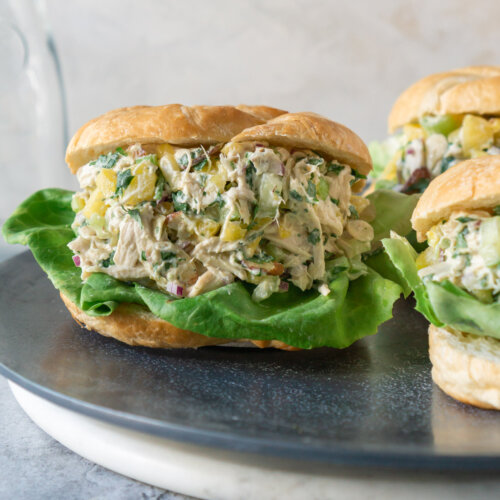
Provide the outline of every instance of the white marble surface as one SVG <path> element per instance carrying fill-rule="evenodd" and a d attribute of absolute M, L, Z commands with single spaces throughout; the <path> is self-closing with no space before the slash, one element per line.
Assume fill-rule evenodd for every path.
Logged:
<path fill-rule="evenodd" d="M 50 437 L 33 423 L 20 407 L 14 398 L 5 379 L 0 377 L 0 499 L 30 500 L 61 499 L 70 500 L 83 499 L 106 500 L 180 500 L 188 497 L 166 492 L 158 488 L 146 485 L 107 470 L 75 454 Z"/>
<path fill-rule="evenodd" d="M 17 400 L 33 421 L 64 445 L 81 455 L 110 469 L 154 485 L 209 500 L 298 500 L 309 499 L 336 500 L 343 497 L 353 500 L 403 498 L 409 500 L 420 500 L 424 498 L 440 498 L 444 500 L 497 499 L 500 482 L 497 472 L 484 473 L 403 471 L 390 471 L 382 469 L 345 468 L 317 463 L 292 461 L 282 458 L 240 453 L 173 441 L 114 426 L 60 407 L 32 394 L 18 386 L 11 384 L 11 388 Z"/>

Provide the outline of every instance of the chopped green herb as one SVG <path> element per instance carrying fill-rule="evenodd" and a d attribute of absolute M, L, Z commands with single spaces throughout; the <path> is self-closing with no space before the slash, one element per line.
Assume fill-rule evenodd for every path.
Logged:
<path fill-rule="evenodd" d="M 324 200 L 328 197 L 329 191 L 329 185 L 327 181 L 323 178 L 321 178 L 318 184 L 317 189 L 317 194 L 320 199 Z"/>
<path fill-rule="evenodd" d="M 316 194 L 316 186 L 312 181 L 310 178 L 307 185 L 306 191 L 309 197 L 313 199 L 313 201 L 317 201 Z"/>
<path fill-rule="evenodd" d="M 488 278 L 487 276 L 484 276 L 480 281 L 479 283 L 482 289 L 488 288 L 489 283 Z"/>
<path fill-rule="evenodd" d="M 132 174 L 130 169 L 126 169 L 119 172 L 118 171 L 117 178 L 117 182 L 116 187 L 115 194 L 119 195 L 123 194 L 124 190 L 128 187 L 132 180 L 134 176 Z"/>
<path fill-rule="evenodd" d="M 147 261 L 147 259 L 145 251 L 141 251 L 141 260 L 143 261 Z"/>
<path fill-rule="evenodd" d="M 351 168 L 352 174 L 355 178 L 355 182 L 356 181 L 360 179 L 367 179 L 367 176 L 358 172 L 357 170 Z"/>
<path fill-rule="evenodd" d="M 356 209 L 353 205 L 350 205 L 349 208 L 350 213 L 353 218 L 358 219 L 359 217 L 359 215 Z"/>
<path fill-rule="evenodd" d="M 290 197 L 296 200 L 297 201 L 303 201 L 303 197 L 295 190 L 291 190 L 290 193 Z"/>
<path fill-rule="evenodd" d="M 203 158 L 202 160 L 193 167 L 193 170 L 197 171 L 201 171 L 208 163 L 208 162 L 207 158 Z"/>
<path fill-rule="evenodd" d="M 225 201 L 222 197 L 221 193 L 219 191 L 214 201 L 209 205 L 212 206 L 217 206 L 220 208 L 221 208 L 225 205 Z"/>
<path fill-rule="evenodd" d="M 250 223 L 247 227 L 247 230 L 250 230 L 254 228 L 257 224 L 256 218 L 259 208 L 260 207 L 256 204 L 254 204 L 252 208 L 252 219 Z"/>
<path fill-rule="evenodd" d="M 136 164 L 142 163 L 144 161 L 150 161 L 153 165 L 158 166 L 158 162 L 157 155 L 155 154 L 152 154 L 137 158 L 135 161 Z"/>
<path fill-rule="evenodd" d="M 115 165 L 119 158 L 119 153 L 109 153 L 105 155 L 100 155 L 98 159 L 96 161 L 90 162 L 90 165 L 94 165 L 98 168 L 110 169 L 111 168 Z"/>
<path fill-rule="evenodd" d="M 249 163 L 246 168 L 245 177 L 247 183 L 251 190 L 252 188 L 253 190 L 254 180 L 254 176 L 256 173 L 256 169 L 254 165 L 250 160 Z"/>
<path fill-rule="evenodd" d="M 174 210 L 177 211 L 181 211 L 185 213 L 189 212 L 189 206 L 185 199 L 184 193 L 181 191 L 177 191 L 172 194 L 172 198 L 174 206 Z"/>
<path fill-rule="evenodd" d="M 177 267 L 177 256 L 174 252 L 166 251 L 161 251 L 160 254 L 165 269 L 167 270 L 173 267 Z"/>
<path fill-rule="evenodd" d="M 103 268 L 107 268 L 111 265 L 113 265 L 115 264 L 113 259 L 114 257 L 115 252 L 113 251 L 112 251 L 108 258 L 101 261 L 101 265 Z"/>
<path fill-rule="evenodd" d="M 319 242 L 321 238 L 319 229 L 315 228 L 309 233 L 307 239 L 310 244 L 315 245 Z"/>
<path fill-rule="evenodd" d="M 128 155 L 125 150 L 121 147 L 118 147 L 116 150 L 116 152 L 123 156 L 128 156 Z"/>
<path fill-rule="evenodd" d="M 469 232 L 469 230 L 467 226 L 466 226 L 458 233 L 455 246 L 458 249 L 467 248 L 467 244 L 466 237 Z"/>
<path fill-rule="evenodd" d="M 472 218 L 467 216 L 462 216 L 464 217 L 457 217 L 456 220 L 462 223 L 466 223 L 477 219 Z"/>
<path fill-rule="evenodd" d="M 143 225 L 140 213 L 138 209 L 128 209 L 130 210 L 125 209 L 126 213 L 139 224 L 142 229 L 143 227 Z"/>
<path fill-rule="evenodd" d="M 500 215 L 500 205 L 497 205 L 497 206 L 493 208 L 493 213 L 496 215 Z"/>
<path fill-rule="evenodd" d="M 165 189 L 166 181 L 161 171 L 159 169 L 157 173 L 157 178 L 155 188 L 154 200 L 158 201 L 162 199 L 164 190 Z"/>
<path fill-rule="evenodd" d="M 471 255 L 469 254 L 465 254 L 465 266 L 470 266 L 471 262 Z"/>
<path fill-rule="evenodd" d="M 253 233 L 246 238 L 246 241 L 250 242 L 253 241 L 259 237 L 263 235 L 263 231 L 258 231 L 254 233 Z"/>
<path fill-rule="evenodd" d="M 327 166 L 327 172 L 332 172 L 337 175 L 345 168 L 344 166 L 339 164 L 339 163 L 334 162 L 330 162 Z"/>
<path fill-rule="evenodd" d="M 186 153 L 182 155 L 178 161 L 179 164 L 184 168 L 188 166 L 189 162 L 189 158 L 187 153 Z"/>
<path fill-rule="evenodd" d="M 307 164 L 310 165 L 319 165 L 323 163 L 324 162 L 323 158 L 313 157 L 308 157 L 306 161 Z"/>
<path fill-rule="evenodd" d="M 252 257 L 247 258 L 245 259 L 252 262 L 261 263 L 268 263 L 274 261 L 274 257 L 265 253 L 266 252 L 262 252 L 258 254 L 257 254 Z"/>
<path fill-rule="evenodd" d="M 201 173 L 198 180 L 201 187 L 205 187 L 206 186 L 207 178 L 208 180 L 208 175 L 204 173 Z"/>
<path fill-rule="evenodd" d="M 339 204 L 339 200 L 335 198 L 331 197 L 330 198 L 331 202 L 338 206 Z"/>
<path fill-rule="evenodd" d="M 446 156 L 442 158 L 440 168 L 440 173 L 443 173 L 450 168 L 450 167 L 456 160 L 456 158 L 452 156 Z"/>

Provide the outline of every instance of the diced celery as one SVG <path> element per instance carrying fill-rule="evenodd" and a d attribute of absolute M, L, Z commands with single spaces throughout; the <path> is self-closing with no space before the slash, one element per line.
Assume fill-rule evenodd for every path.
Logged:
<path fill-rule="evenodd" d="M 85 206 L 85 200 L 77 193 L 75 193 L 72 198 L 71 204 L 72 210 L 76 213 L 82 210 Z"/>
<path fill-rule="evenodd" d="M 425 115 L 419 119 L 419 122 L 424 129 L 430 134 L 436 133 L 441 134 L 447 136 L 451 132 L 456 129 L 462 124 L 460 118 L 454 115 L 440 115 L 442 116 Z"/>
<path fill-rule="evenodd" d="M 479 253 L 483 258 L 486 265 L 491 266 L 497 265 L 500 261 L 500 217 L 493 217 L 483 221 L 480 227 L 480 248 Z"/>
<path fill-rule="evenodd" d="M 466 115 L 463 121 L 461 132 L 461 136 L 462 146 L 465 154 L 472 156 L 474 150 L 480 151 L 489 147 L 493 143 L 494 137 L 494 129 L 489 121 L 479 116 L 471 115 Z"/>
<path fill-rule="evenodd" d="M 257 302 L 259 302 L 266 299 L 279 290 L 280 278 L 279 276 L 268 276 L 262 280 L 254 290 L 252 294 L 252 299 Z"/>
<path fill-rule="evenodd" d="M 258 212 L 260 217 L 267 216 L 274 218 L 281 201 L 281 196 L 283 185 L 282 177 L 275 174 L 265 173 L 262 175 L 259 193 L 259 205 Z"/>
<path fill-rule="evenodd" d="M 317 186 L 317 194 L 320 199 L 325 200 L 327 197 L 329 193 L 329 185 L 327 181 L 323 178 L 321 178 Z"/>

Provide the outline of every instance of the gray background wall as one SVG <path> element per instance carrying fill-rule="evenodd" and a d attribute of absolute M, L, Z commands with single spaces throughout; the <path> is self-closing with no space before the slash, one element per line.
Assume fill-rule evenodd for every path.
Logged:
<path fill-rule="evenodd" d="M 294 111 L 307 110 L 319 112 L 352 128 L 366 141 L 385 136 L 386 116 L 395 98 L 413 81 L 432 72 L 473 64 L 500 64 L 500 2 L 485 0 L 398 1 L 394 0 L 361 1 L 291 0 L 177 0 L 46 0 L 48 18 L 60 56 L 67 97 L 70 136 L 86 121 L 110 109 L 126 105 L 180 102 L 186 104 L 263 103 Z M 8 183 L 0 183 L 2 218 L 29 193 L 42 186 L 36 175 L 24 175 Z M 53 163 L 54 174 L 49 182 L 74 188 L 74 182 L 66 173 L 60 154 Z"/>

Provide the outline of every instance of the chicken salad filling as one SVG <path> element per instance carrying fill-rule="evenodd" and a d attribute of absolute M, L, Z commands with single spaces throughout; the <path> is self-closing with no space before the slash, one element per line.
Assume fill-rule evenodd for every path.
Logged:
<path fill-rule="evenodd" d="M 352 193 L 351 186 L 364 176 L 348 166 L 328 159 L 313 151 L 271 147 L 266 143 L 248 142 L 223 144 L 207 147 L 181 148 L 168 145 L 134 145 L 103 155 L 80 168 L 76 174 L 82 190 L 73 195 L 72 207 L 76 214 L 72 227 L 77 237 L 67 246 L 73 251 L 75 264 L 81 267 L 83 281 L 94 272 L 105 273 L 123 281 L 134 280 L 159 289 L 175 297 L 195 296 L 228 284 L 237 279 L 256 285 L 252 297 L 259 302 L 274 293 L 287 290 L 290 283 L 303 290 L 315 287 L 323 294 L 329 294 L 328 283 L 339 270 L 351 269 L 350 279 L 354 279 L 365 272 L 360 256 L 371 249 L 373 230 L 368 221 L 370 214 L 369 201 Z"/>
<path fill-rule="evenodd" d="M 470 293 L 483 302 L 489 303 L 498 301 L 500 296 L 500 205 L 493 210 L 493 214 L 486 211 L 456 212 L 451 215 L 448 220 L 431 228 L 427 234 L 429 247 L 419 255 L 416 262 L 421 278 L 441 282 L 447 280 Z"/>
<path fill-rule="evenodd" d="M 373 142 L 369 145 L 375 168 L 372 173 L 376 188 L 394 188 L 406 193 L 423 192 L 432 179 L 436 177 L 460 161 L 486 155 L 500 155 L 500 118 L 487 119 L 477 115 L 467 114 L 461 115 L 423 116 L 418 123 L 407 124 L 399 131 L 381 143 Z"/>

